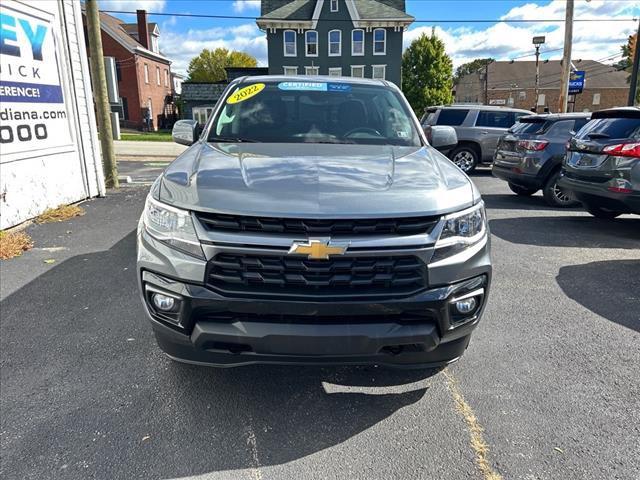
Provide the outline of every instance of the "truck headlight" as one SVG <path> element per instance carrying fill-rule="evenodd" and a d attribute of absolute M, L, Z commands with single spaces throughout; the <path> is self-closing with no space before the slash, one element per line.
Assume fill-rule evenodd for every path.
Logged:
<path fill-rule="evenodd" d="M 196 234 L 192 219 L 188 211 L 183 210 L 158 202 L 149 195 L 146 200 L 144 211 L 142 217 L 145 230 L 151 237 L 172 247 L 183 252 L 201 259 L 205 258 L 198 238 Z"/>
<path fill-rule="evenodd" d="M 487 223 L 484 202 L 480 201 L 477 205 L 456 213 L 450 214 L 444 217 L 444 225 L 435 246 L 435 251 L 431 261 L 434 262 L 454 255 L 484 240 L 487 234 Z"/>

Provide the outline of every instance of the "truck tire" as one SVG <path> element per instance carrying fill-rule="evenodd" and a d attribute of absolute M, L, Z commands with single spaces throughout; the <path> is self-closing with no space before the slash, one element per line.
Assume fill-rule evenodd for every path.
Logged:
<path fill-rule="evenodd" d="M 470 146 L 464 145 L 456 148 L 450 153 L 449 157 L 453 163 L 459 167 L 464 173 L 471 173 L 476 167 L 479 162 L 479 156 L 476 150 Z"/>

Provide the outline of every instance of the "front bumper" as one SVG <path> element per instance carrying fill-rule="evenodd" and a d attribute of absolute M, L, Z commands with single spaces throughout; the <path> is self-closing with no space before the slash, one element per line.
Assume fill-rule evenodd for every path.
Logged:
<path fill-rule="evenodd" d="M 184 362 L 217 366 L 235 366 L 258 363 L 285 364 L 370 364 L 427 367 L 446 364 L 460 357 L 468 345 L 470 334 L 479 322 L 485 307 L 491 280 L 490 249 L 488 240 L 429 268 L 430 287 L 416 294 L 397 298 L 303 299 L 230 297 L 211 290 L 203 285 L 206 262 L 187 257 L 150 237 L 141 230 L 138 236 L 138 273 L 144 306 L 160 347 L 171 357 Z M 482 290 L 478 307 L 469 315 L 461 319 L 451 307 L 451 300 Z M 167 316 L 155 310 L 149 297 L 155 292 L 161 292 L 180 300 L 179 311 Z"/>

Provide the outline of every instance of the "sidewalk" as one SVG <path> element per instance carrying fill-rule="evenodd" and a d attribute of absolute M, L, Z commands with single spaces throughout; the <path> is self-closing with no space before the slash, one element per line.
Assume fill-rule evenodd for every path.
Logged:
<path fill-rule="evenodd" d="M 136 141 L 120 141 L 114 140 L 114 147 L 117 160 L 144 161 L 158 160 L 169 161 L 173 160 L 188 147 L 172 142 Z"/>

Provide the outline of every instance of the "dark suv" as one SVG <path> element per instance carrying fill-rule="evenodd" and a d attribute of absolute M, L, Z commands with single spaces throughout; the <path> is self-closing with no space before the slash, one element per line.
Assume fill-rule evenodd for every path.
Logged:
<path fill-rule="evenodd" d="M 529 196 L 541 189 L 546 202 L 553 207 L 566 207 L 578 204 L 574 197 L 557 185 L 568 142 L 572 136 L 588 122 L 590 117 L 590 113 L 578 113 L 574 114 L 562 114 L 532 115 L 520 118 L 507 134 L 501 137 L 494 158 L 493 175 L 508 182 L 510 189 L 515 193 L 522 196 Z"/>
<path fill-rule="evenodd" d="M 472 172 L 479 163 L 491 163 L 499 139 L 520 117 L 531 114 L 528 111 L 505 107 L 480 105 L 460 104 L 459 105 L 437 106 L 427 108 L 420 122 L 428 137 L 430 127 L 435 125 L 452 126 L 456 131 L 459 145 L 447 153 L 450 160 L 466 173 Z"/>
<path fill-rule="evenodd" d="M 599 218 L 614 218 L 624 213 L 633 213 L 640 214 L 640 107 L 627 107 L 605 110 L 593 113 L 591 121 L 584 126 L 570 142 L 559 185 L 573 193 L 589 213 Z"/>

